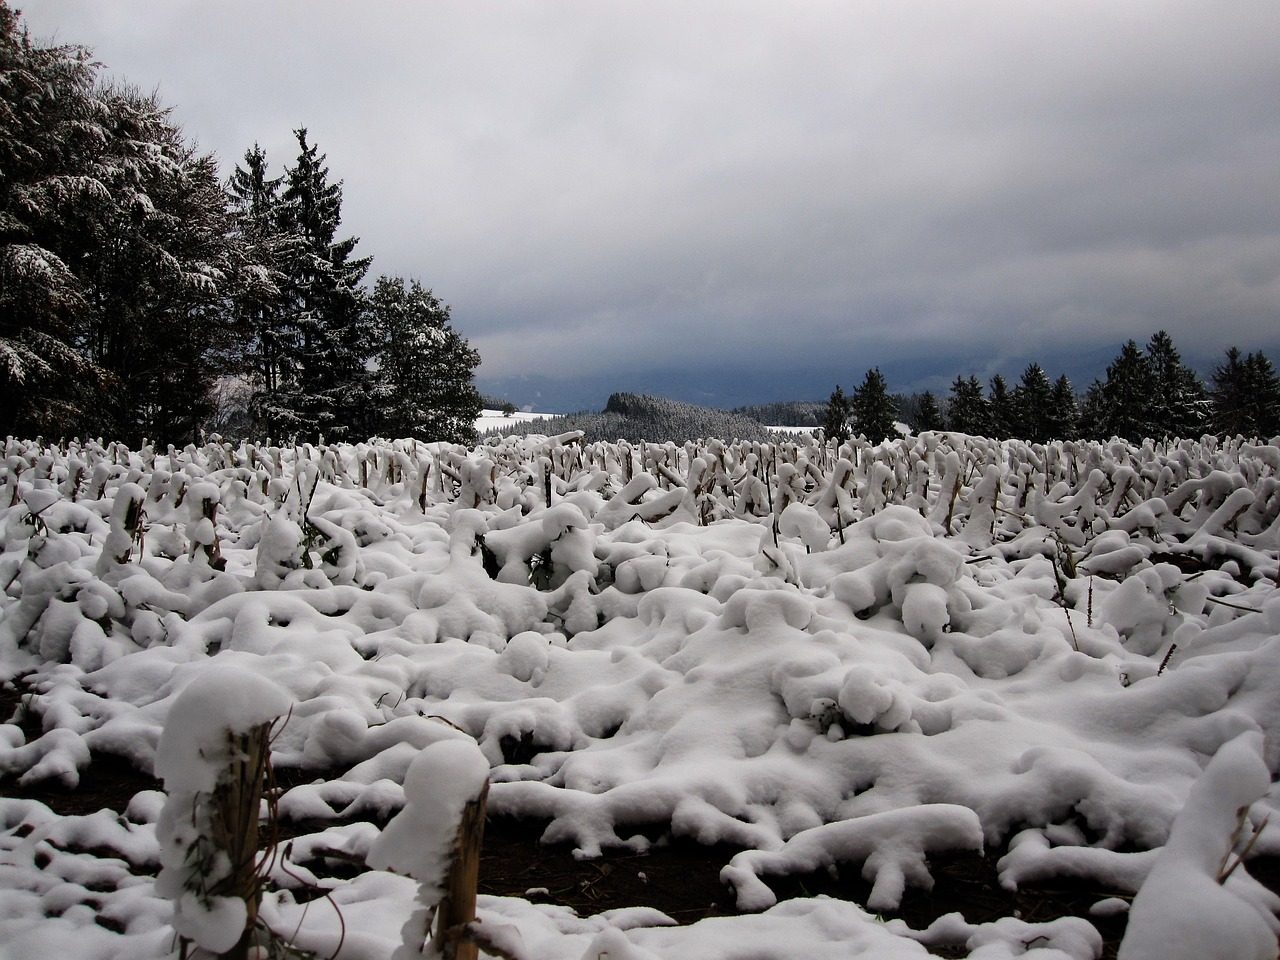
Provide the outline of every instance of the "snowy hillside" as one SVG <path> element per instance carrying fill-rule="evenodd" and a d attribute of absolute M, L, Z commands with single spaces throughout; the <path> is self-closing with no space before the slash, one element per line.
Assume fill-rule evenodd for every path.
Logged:
<path fill-rule="evenodd" d="M 671 835 L 736 847 L 721 873 L 744 913 L 681 926 L 646 908 L 587 917 L 522 898 L 481 897 L 480 918 L 521 959 L 920 956 L 1093 958 L 1102 940 L 1088 918 L 1013 918 L 980 925 L 954 913 L 919 931 L 891 918 L 907 890 L 932 884 L 930 858 L 957 851 L 1001 851 L 1001 885 L 1080 877 L 1125 895 L 1100 902 L 1098 915 L 1134 909 L 1123 957 L 1274 956 L 1277 900 L 1232 855 L 1279 804 L 1272 781 L 1280 767 L 1280 447 L 1236 441 L 1030 445 L 943 434 L 825 448 L 806 436 L 778 444 L 586 444 L 575 435 L 509 438 L 472 449 L 409 442 L 286 448 L 220 445 L 165 450 L 10 442 L 0 480 L 0 678 L 20 683 L 23 715 L 0 727 L 0 956 L 174 957 L 172 892 L 153 878 L 162 859 L 172 867 L 174 801 L 147 791 L 117 812 L 63 817 L 20 793 L 47 779 L 75 786 L 94 758 L 114 754 L 151 773 L 163 735 L 173 743 L 175 702 L 213 669 L 250 673 L 266 692 L 246 700 L 245 728 L 280 714 L 271 759 L 294 785 L 277 798 L 280 818 L 320 826 L 278 850 L 261 919 L 281 936 L 324 957 L 387 958 L 415 909 L 416 883 L 388 871 L 387 820 L 405 806 L 409 765 L 432 744 L 473 740 L 490 769 L 489 811 L 546 821 L 544 842 L 571 844 L 583 858 L 616 848 L 642 853 Z M 872 885 L 866 904 L 808 897 L 778 903 L 770 879 L 825 868 L 863 874 Z M 353 879 L 321 879 L 343 919 L 302 889 L 326 849 L 363 864 Z M 172 760 L 160 770 L 171 795 L 191 787 L 192 770 Z M 1280 854 L 1280 831 L 1258 834 L 1250 853 Z"/>

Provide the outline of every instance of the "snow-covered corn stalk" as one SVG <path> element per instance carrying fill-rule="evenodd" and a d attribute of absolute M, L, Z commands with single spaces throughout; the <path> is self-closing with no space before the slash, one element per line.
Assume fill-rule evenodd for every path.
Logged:
<path fill-rule="evenodd" d="M 162 867 L 156 889 L 174 902 L 173 927 L 183 942 L 232 960 L 248 957 L 257 930 L 261 888 L 258 842 L 260 809 L 269 757 L 271 726 L 289 707 L 289 697 L 275 684 L 243 669 L 215 665 L 198 675 L 174 701 L 156 751 L 156 773 L 164 782 L 167 798 L 157 825 Z"/>
<path fill-rule="evenodd" d="M 368 863 L 372 868 L 395 871 L 419 881 L 417 908 L 402 929 L 402 943 L 390 960 L 475 960 L 478 951 L 466 928 L 475 918 L 479 857 L 488 791 L 489 763 L 474 742 L 465 737 L 432 743 L 411 762 L 404 780 L 405 806 L 380 834 L 368 853 Z"/>

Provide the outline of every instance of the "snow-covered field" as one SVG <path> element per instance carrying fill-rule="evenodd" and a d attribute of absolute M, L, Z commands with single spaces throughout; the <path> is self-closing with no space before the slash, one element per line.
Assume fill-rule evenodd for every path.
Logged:
<path fill-rule="evenodd" d="M 418 883 L 382 869 L 331 882 L 331 900 L 302 905 L 294 894 L 325 847 L 390 867 L 404 861 L 429 783 L 474 772 L 433 745 L 473 740 L 491 769 L 490 811 L 549 820 L 545 841 L 571 843 L 587 858 L 607 848 L 647 849 L 656 823 L 678 835 L 744 847 L 722 870 L 747 914 L 677 927 L 649 908 L 586 917 L 516 898 L 481 897 L 482 926 L 514 956 L 529 959 L 919 957 L 943 948 L 973 957 L 1095 957 L 1101 938 L 1086 919 L 973 924 L 954 914 L 921 931 L 884 918 L 910 886 L 929 886 L 931 853 L 1000 848 L 1003 885 L 1077 876 L 1136 893 L 1122 958 L 1275 957 L 1277 900 L 1233 856 L 1278 805 L 1272 780 L 1280 766 L 1280 447 L 1236 442 L 1030 446 L 940 434 L 833 450 L 802 436 L 784 444 L 580 444 L 573 436 L 503 440 L 474 450 L 412 443 L 286 449 L 212 444 L 182 451 L 9 442 L 0 489 L 0 677 L 22 679 L 43 732 L 27 743 L 18 724 L 0 725 L 0 771 L 26 785 L 51 777 L 73 786 L 93 755 L 120 754 L 148 772 L 159 766 L 170 795 L 139 793 L 125 811 L 61 817 L 33 800 L 0 797 L 0 957 L 175 957 L 173 901 L 157 892 L 156 869 L 174 870 L 175 822 L 202 772 L 174 747 L 197 736 L 174 703 L 228 685 L 217 715 L 253 724 L 285 710 L 272 745 L 275 768 L 314 771 L 277 800 L 281 817 L 335 822 L 279 852 L 262 916 L 279 934 L 323 957 L 388 958 L 417 906 Z M 779 903 L 761 878 L 828 867 L 861 872 L 874 884 L 866 905 L 813 897 Z M 1280 853 L 1280 829 L 1258 833 L 1251 853 Z M 1129 909 L 1113 898 L 1097 912 Z"/>
<path fill-rule="evenodd" d="M 516 411 L 509 415 L 504 414 L 501 410 L 482 409 L 476 421 L 476 430 L 482 434 L 492 431 L 502 431 L 513 423 L 530 422 L 552 418 L 559 415 L 552 413 L 539 413 L 520 411 Z"/>

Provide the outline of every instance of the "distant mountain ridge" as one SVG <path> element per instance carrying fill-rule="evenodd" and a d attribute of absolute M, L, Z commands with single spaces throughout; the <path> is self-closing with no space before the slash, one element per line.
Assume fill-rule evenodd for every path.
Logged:
<path fill-rule="evenodd" d="M 742 410 L 729 411 L 699 406 L 659 397 L 627 393 L 613 393 L 603 411 L 574 413 L 531 422 L 512 422 L 486 435 L 554 435 L 580 429 L 588 442 L 624 440 L 628 441 L 679 442 L 713 437 L 728 440 L 767 440 L 772 436 L 768 426 L 806 426 L 810 424 L 766 424 Z M 808 404 L 770 404 L 764 410 L 793 406 L 806 408 L 792 416 L 807 416 Z"/>

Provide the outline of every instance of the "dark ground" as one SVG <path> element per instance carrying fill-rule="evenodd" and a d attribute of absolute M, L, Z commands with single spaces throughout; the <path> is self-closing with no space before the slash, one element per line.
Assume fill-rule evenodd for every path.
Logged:
<path fill-rule="evenodd" d="M 480 870 L 480 892 L 568 906 L 585 916 L 620 907 L 650 906 L 684 924 L 708 917 L 738 913 L 730 890 L 719 882 L 719 872 L 738 849 L 727 845 L 705 847 L 683 838 L 664 838 L 646 854 L 608 853 L 597 860 L 576 860 L 567 846 L 542 846 L 538 841 L 546 823 L 491 817 L 486 827 Z M 946 913 L 959 912 L 972 924 L 1014 915 L 1028 921 L 1043 921 L 1067 915 L 1088 917 L 1088 907 L 1102 898 L 1121 894 L 1073 880 L 1011 892 L 999 886 L 995 865 L 1004 851 L 990 851 L 986 855 L 966 854 L 941 856 L 930 862 L 936 885 L 931 892 L 909 889 L 900 910 L 891 914 L 919 930 Z M 61 815 L 85 815 L 103 808 L 121 812 L 137 791 L 162 788 L 160 783 L 115 756 L 96 756 L 74 791 L 49 783 L 20 787 L 13 778 L 0 778 L 0 796 L 36 799 Z M 836 879 L 825 873 L 774 878 L 769 883 L 780 899 L 824 895 L 865 904 L 871 886 L 860 877 L 860 865 L 852 864 Z M 1124 930 L 1124 917 L 1103 919 L 1090 918 L 1106 941 L 1104 957 L 1114 957 Z M 1261 858 L 1249 862 L 1250 873 L 1280 893 L 1280 860 Z M 13 717 L 20 706 L 20 691 L 0 687 L 0 717 Z M 280 824 L 281 839 L 334 825 L 332 820 L 319 824 Z M 278 783 L 283 787 L 315 778 L 314 770 L 298 779 L 281 770 Z M 19 716 L 29 740 L 39 735 L 39 726 Z M 663 824 L 642 832 L 655 838 L 664 837 Z M 964 956 L 962 950 L 938 955 Z"/>

